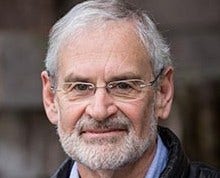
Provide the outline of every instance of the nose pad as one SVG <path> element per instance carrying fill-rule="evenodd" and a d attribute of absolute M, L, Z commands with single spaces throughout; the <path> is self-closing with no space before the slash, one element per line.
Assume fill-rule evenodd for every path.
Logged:
<path fill-rule="evenodd" d="M 113 99 L 110 97 L 105 88 L 99 88 L 95 93 L 93 97 L 92 99 L 91 97 L 91 102 L 87 105 L 86 109 L 86 113 L 91 117 L 97 120 L 101 120 L 100 121 L 110 117 L 111 116 L 117 113 L 117 107 L 114 103 Z"/>

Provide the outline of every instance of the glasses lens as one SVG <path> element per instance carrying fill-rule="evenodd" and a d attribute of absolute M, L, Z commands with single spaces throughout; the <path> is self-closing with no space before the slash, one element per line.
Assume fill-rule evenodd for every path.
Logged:
<path fill-rule="evenodd" d="M 113 96 L 117 97 L 117 98 L 126 100 L 139 98 L 142 93 L 143 89 L 143 86 L 146 86 L 144 82 L 145 81 L 139 80 L 124 80 L 120 81 L 117 81 L 109 83 L 107 87 L 109 91 L 109 93 Z"/>
<path fill-rule="evenodd" d="M 92 94 L 94 90 L 94 88 L 93 84 L 89 83 L 77 82 L 68 82 L 70 83 L 65 83 L 63 86 L 63 90 L 66 95 L 67 95 L 68 99 L 73 100 L 74 100 L 86 97 Z"/>
<path fill-rule="evenodd" d="M 106 87 L 107 91 L 110 95 L 116 99 L 123 100 L 128 100 L 137 99 L 143 96 L 143 89 L 147 86 L 143 80 L 133 79 L 129 79 L 131 80 L 126 80 L 116 81 L 108 83 Z M 77 82 L 66 82 L 65 84 L 64 82 L 62 89 L 68 100 L 75 101 L 79 101 L 77 102 L 83 101 L 94 94 L 96 88 L 93 83 Z M 97 87 L 100 88 L 105 88 L 103 87 Z"/>

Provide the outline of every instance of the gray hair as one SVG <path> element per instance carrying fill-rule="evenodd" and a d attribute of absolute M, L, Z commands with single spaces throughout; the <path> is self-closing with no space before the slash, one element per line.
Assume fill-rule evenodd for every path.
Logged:
<path fill-rule="evenodd" d="M 74 7 L 52 27 L 49 37 L 49 45 L 45 61 L 46 69 L 52 77 L 56 77 L 58 70 L 58 62 L 59 50 L 62 42 L 71 35 L 71 37 L 75 35 L 76 30 L 85 26 L 93 23 L 98 24 L 96 23 L 102 24 L 108 21 L 112 21 L 127 20 L 132 22 L 135 26 L 137 34 L 144 45 L 151 58 L 151 62 L 154 74 L 155 75 L 160 72 L 161 69 L 166 67 L 172 65 L 168 45 L 164 41 L 162 37 L 157 30 L 155 25 L 145 12 L 142 10 L 137 9 L 130 5 L 125 2 L 118 0 L 90 0 L 79 4 Z"/>

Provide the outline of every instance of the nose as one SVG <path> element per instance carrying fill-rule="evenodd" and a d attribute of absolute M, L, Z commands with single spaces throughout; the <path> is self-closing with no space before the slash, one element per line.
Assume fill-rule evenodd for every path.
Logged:
<path fill-rule="evenodd" d="M 87 114 L 91 117 L 95 119 L 100 121 L 110 117 L 111 116 L 117 113 L 117 107 L 114 103 L 113 99 L 110 97 L 105 88 L 100 88 L 98 89 L 97 89 L 94 95 L 91 99 L 89 103 L 86 108 L 86 114 Z"/>

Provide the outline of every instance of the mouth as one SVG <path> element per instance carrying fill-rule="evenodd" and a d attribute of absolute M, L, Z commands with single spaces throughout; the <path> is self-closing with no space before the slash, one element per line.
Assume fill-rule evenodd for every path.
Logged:
<path fill-rule="evenodd" d="M 82 129 L 81 134 L 87 133 L 100 134 L 102 134 L 112 132 L 125 132 L 126 130 L 127 129 L 117 128 L 108 128 L 104 129 L 89 129 L 83 130 Z"/>
<path fill-rule="evenodd" d="M 120 136 L 124 134 L 127 134 L 127 129 L 123 128 L 106 128 L 102 129 L 90 129 L 82 130 L 80 134 L 80 135 L 85 137 L 89 139 L 99 138 L 112 137 Z"/>

